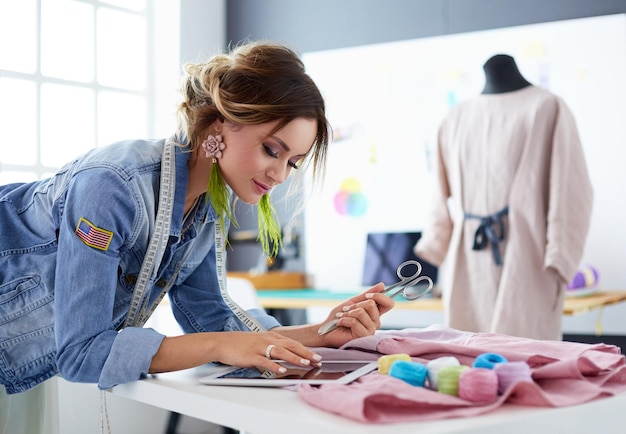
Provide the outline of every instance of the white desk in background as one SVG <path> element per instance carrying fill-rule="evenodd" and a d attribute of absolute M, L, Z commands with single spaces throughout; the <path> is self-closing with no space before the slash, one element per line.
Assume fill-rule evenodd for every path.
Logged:
<path fill-rule="evenodd" d="M 182 414 L 232 428 L 248 434 L 362 434 L 449 433 L 502 434 L 553 433 L 584 434 L 593 433 L 614 434 L 626 432 L 626 393 L 611 397 L 603 398 L 581 405 L 560 408 L 528 407 L 505 405 L 489 413 L 480 416 L 419 422 L 390 424 L 364 424 L 323 411 L 304 402 L 295 391 L 275 388 L 212 386 L 199 384 L 198 379 L 208 373 L 208 366 L 179 372 L 163 374 L 143 380 L 114 387 L 109 393 Z"/>

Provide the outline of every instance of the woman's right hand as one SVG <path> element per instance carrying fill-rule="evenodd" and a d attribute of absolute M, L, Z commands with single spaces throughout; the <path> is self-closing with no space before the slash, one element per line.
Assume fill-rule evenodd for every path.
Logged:
<path fill-rule="evenodd" d="M 149 373 L 171 372 L 195 367 L 212 362 L 217 362 L 240 367 L 253 367 L 278 373 L 283 373 L 283 367 L 273 360 L 283 360 L 297 366 L 320 366 L 321 357 L 297 341 L 272 331 L 259 333 L 255 332 L 234 331 L 232 332 L 199 332 L 164 338 L 157 352 L 153 357 L 149 369 Z"/>
<path fill-rule="evenodd" d="M 294 340 L 277 333 L 269 331 L 260 333 L 250 332 L 230 332 L 210 333 L 220 342 L 215 347 L 215 351 L 218 357 L 217 361 L 229 365 L 241 367 L 253 367 L 278 373 L 284 373 L 286 369 L 274 360 L 282 360 L 297 366 L 320 366 L 321 357 L 300 343 Z"/>

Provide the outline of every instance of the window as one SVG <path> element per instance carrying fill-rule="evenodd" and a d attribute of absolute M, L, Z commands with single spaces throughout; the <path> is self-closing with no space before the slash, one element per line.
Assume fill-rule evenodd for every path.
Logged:
<path fill-rule="evenodd" d="M 179 42 L 179 5 L 178 1 L 134 0 L 0 0 L 0 86 L 0 184 L 30 181 L 48 176 L 68 161 L 94 147 L 106 145 L 117 140 L 166 136 L 174 132 L 179 66 L 178 46 Z"/>

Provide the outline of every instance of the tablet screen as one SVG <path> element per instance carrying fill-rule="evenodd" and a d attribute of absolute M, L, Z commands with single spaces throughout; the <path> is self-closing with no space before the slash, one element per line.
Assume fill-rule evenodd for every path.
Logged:
<path fill-rule="evenodd" d="M 324 361 L 321 367 L 302 367 L 281 362 L 280 363 L 288 369 L 284 374 L 276 374 L 271 378 L 264 377 L 261 371 L 255 368 L 246 368 L 228 367 L 199 380 L 204 384 L 225 385 L 268 386 L 284 386 L 302 383 L 315 384 L 322 384 L 335 382 L 346 384 L 376 369 L 378 363 L 370 361 Z"/>

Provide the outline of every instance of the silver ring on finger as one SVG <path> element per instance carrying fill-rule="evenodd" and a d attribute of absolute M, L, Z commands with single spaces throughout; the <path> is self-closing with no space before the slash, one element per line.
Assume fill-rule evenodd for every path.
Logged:
<path fill-rule="evenodd" d="M 275 345 L 271 344 L 269 344 L 266 348 L 265 353 L 265 357 L 269 359 L 271 359 L 271 352 Z"/>

